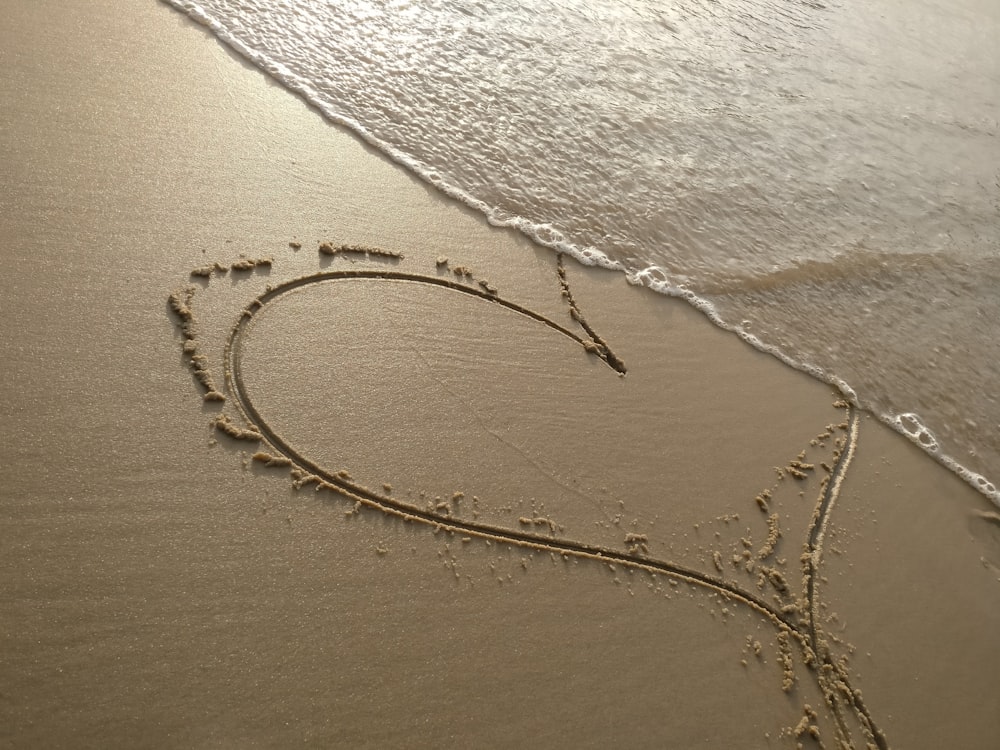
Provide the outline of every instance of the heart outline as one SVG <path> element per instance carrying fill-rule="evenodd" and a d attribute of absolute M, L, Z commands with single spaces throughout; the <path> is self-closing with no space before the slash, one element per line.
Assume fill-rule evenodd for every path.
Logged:
<path fill-rule="evenodd" d="M 246 392 L 242 375 L 241 340 L 257 312 L 292 292 L 316 283 L 357 280 L 408 281 L 463 293 L 505 307 L 576 341 L 623 377 L 625 366 L 584 320 L 569 290 L 560 254 L 558 261 L 559 282 L 573 318 L 588 333 L 588 340 L 537 312 L 499 296 L 494 290 L 484 291 L 443 278 L 392 270 L 352 270 L 321 271 L 268 287 L 245 306 L 227 337 L 223 354 L 225 387 L 248 428 L 239 428 L 220 412 L 213 425 L 233 438 L 263 441 L 282 454 L 272 465 L 291 466 L 309 481 L 348 500 L 409 522 L 414 521 L 443 531 L 531 549 L 623 566 L 653 574 L 659 573 L 713 591 L 728 600 L 750 607 L 779 630 L 779 643 L 791 636 L 799 645 L 805 665 L 814 673 L 829 704 L 841 738 L 852 738 L 837 700 L 852 710 L 865 737 L 882 750 L 889 746 L 857 691 L 851 688 L 846 670 L 827 651 L 818 655 L 819 634 L 816 627 L 814 582 L 818 574 L 824 531 L 856 445 L 859 422 L 855 408 L 846 402 L 841 402 L 847 413 L 847 435 L 835 463 L 825 480 L 810 527 L 802 560 L 804 565 L 806 616 L 797 623 L 790 612 L 780 610 L 736 584 L 686 566 L 644 556 L 635 551 L 624 552 L 597 545 L 544 536 L 433 513 L 353 482 L 345 472 L 333 473 L 304 456 L 276 432 L 261 415 Z M 185 336 L 185 351 L 194 359 L 193 317 L 189 310 L 194 291 L 187 292 L 188 317 L 182 314 L 171 295 L 171 307 Z M 198 367 L 191 363 L 198 380 Z"/>

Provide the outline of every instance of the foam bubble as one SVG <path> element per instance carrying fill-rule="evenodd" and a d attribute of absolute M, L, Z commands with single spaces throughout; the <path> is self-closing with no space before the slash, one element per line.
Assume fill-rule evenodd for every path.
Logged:
<path fill-rule="evenodd" d="M 971 471 L 962 466 L 949 457 L 943 457 L 941 461 L 943 464 L 954 471 L 965 481 L 987 497 L 998 507 L 1000 507 L 1000 492 L 996 485 L 980 474 Z"/>
<path fill-rule="evenodd" d="M 895 424 L 902 433 L 925 450 L 931 453 L 936 453 L 940 450 L 938 442 L 929 429 L 925 426 L 917 415 L 913 413 L 905 413 L 898 415 L 895 419 Z"/>
<path fill-rule="evenodd" d="M 543 244 L 550 245 L 554 245 L 560 243 L 565 243 L 565 239 L 562 233 L 547 224 L 538 224 L 533 227 L 532 234 L 537 241 Z M 584 249 L 583 253 L 587 255 L 589 251 Z"/>

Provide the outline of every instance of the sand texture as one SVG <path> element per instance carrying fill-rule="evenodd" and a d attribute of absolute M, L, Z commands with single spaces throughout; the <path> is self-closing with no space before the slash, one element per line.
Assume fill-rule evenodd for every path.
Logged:
<path fill-rule="evenodd" d="M 0 747 L 761 747 L 992 747 L 1000 730 L 992 698 L 1000 693 L 1000 516 L 967 485 L 823 385 L 752 349 L 686 306 L 540 249 L 434 193 L 227 52 L 202 29 L 155 1 L 121 0 L 86 7 L 47 2 L 10 2 L 0 36 L 1 239 L 3 246 L 0 534 Z"/>

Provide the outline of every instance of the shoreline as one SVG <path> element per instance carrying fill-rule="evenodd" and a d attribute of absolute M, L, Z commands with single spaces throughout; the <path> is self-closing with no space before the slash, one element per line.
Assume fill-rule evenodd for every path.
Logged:
<path fill-rule="evenodd" d="M 432 190 L 227 51 L 168 6 L 136 0 L 68 11 L 50 0 L 12 12 L 0 89 L 13 106 L 0 115 L 0 151 L 13 167 L 0 225 L 7 252 L 2 436 L 9 452 L 0 477 L 0 561 L 10 573 L 0 587 L 0 663 L 11 687 L 0 698 L 0 744 L 13 746 L 272 747 L 311 743 L 357 747 L 672 744 L 784 747 L 842 736 L 861 747 L 872 724 L 887 746 L 981 745 L 1000 732 L 1000 718 L 982 717 L 976 698 L 1000 689 L 992 649 L 1000 558 L 989 502 L 869 416 L 851 416 L 831 389 L 739 341 L 685 303 L 630 286 L 620 275 L 567 262 Z M 846 719 L 824 708 L 832 688 L 808 662 L 816 656 L 851 685 Z"/>

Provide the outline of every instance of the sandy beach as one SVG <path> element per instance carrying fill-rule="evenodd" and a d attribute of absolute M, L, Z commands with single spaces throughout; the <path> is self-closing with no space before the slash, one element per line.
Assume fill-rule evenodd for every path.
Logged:
<path fill-rule="evenodd" d="M 3 244 L 0 531 L 0 738 L 2 747 L 796 747 L 991 748 L 1000 730 L 993 698 L 1000 690 L 1000 518 L 988 500 L 831 389 L 718 329 L 685 303 L 628 285 L 623 276 L 560 258 L 433 191 L 226 50 L 205 30 L 153 0 L 118 0 L 84 7 L 47 1 L 10 3 L 0 35 L 0 240 Z"/>

